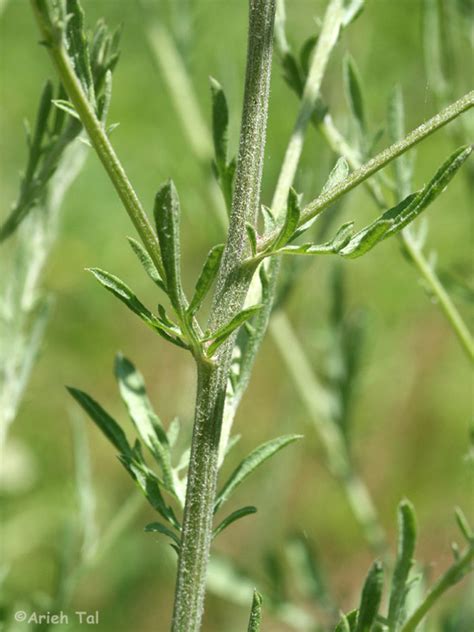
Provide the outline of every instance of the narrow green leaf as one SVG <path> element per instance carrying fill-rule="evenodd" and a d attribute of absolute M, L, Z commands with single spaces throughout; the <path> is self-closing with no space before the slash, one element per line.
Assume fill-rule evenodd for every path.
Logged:
<path fill-rule="evenodd" d="M 261 628 L 262 612 L 262 596 L 255 589 L 253 599 L 249 621 L 248 630 L 247 632 L 259 632 Z"/>
<path fill-rule="evenodd" d="M 375 561 L 372 566 L 365 581 L 362 593 L 361 600 L 358 611 L 356 627 L 354 632 L 370 632 L 372 626 L 375 622 L 380 605 L 382 595 L 384 574 L 381 562 Z"/>
<path fill-rule="evenodd" d="M 131 448 L 128 442 L 125 434 L 119 425 L 97 402 L 88 395 L 78 389 L 71 387 L 67 387 L 68 391 L 77 402 L 97 425 L 102 432 L 121 454 L 126 455 L 131 455 Z"/>
<path fill-rule="evenodd" d="M 339 254 L 344 257 L 355 258 L 361 256 L 373 248 L 384 236 L 393 225 L 393 220 L 389 220 L 379 219 L 368 227 L 360 231 L 353 236 L 345 247 L 340 250 Z"/>
<path fill-rule="evenodd" d="M 240 312 L 228 323 L 203 339 L 203 341 L 213 341 L 209 346 L 207 352 L 210 358 L 214 353 L 227 339 L 230 335 L 258 312 L 263 306 L 259 304 L 245 309 Z"/>
<path fill-rule="evenodd" d="M 277 250 L 287 244 L 290 240 L 297 228 L 300 216 L 300 210 L 299 196 L 293 188 L 290 188 L 288 196 L 286 217 L 283 225 L 278 235 L 270 248 L 272 250 Z"/>
<path fill-rule="evenodd" d="M 150 256 L 142 244 L 132 237 L 127 237 L 128 240 L 133 250 L 144 269 L 147 274 L 154 283 L 164 291 L 166 291 L 164 284 L 154 263 Z"/>
<path fill-rule="evenodd" d="M 346 55 L 343 64 L 343 69 L 344 83 L 346 92 L 346 96 L 353 115 L 358 123 L 360 127 L 361 132 L 365 132 L 366 128 L 366 122 L 362 88 L 359 72 L 353 59 L 350 55 Z"/>
<path fill-rule="evenodd" d="M 392 579 L 388 614 L 389 630 L 396 630 L 403 612 L 407 593 L 408 577 L 413 564 L 413 558 L 415 549 L 417 528 L 416 523 L 416 518 L 413 506 L 407 499 L 400 503 L 398 510 L 398 552 Z"/>
<path fill-rule="evenodd" d="M 179 223 L 180 209 L 178 196 L 173 182 L 169 179 L 158 191 L 155 198 L 154 215 L 166 277 L 166 286 L 168 295 L 173 306 L 179 314 L 183 314 L 187 307 L 181 283 Z"/>
<path fill-rule="evenodd" d="M 173 448 L 178 438 L 180 430 L 180 422 L 178 417 L 175 417 L 170 423 L 168 428 L 167 433 L 168 442 L 171 448 Z"/>
<path fill-rule="evenodd" d="M 67 12 L 68 16 L 67 27 L 67 38 L 69 41 L 69 50 L 72 51 L 72 57 L 76 73 L 82 84 L 85 92 L 91 102 L 94 103 L 94 88 L 89 53 L 89 49 L 84 27 L 84 13 L 79 0 L 67 0 Z"/>
<path fill-rule="evenodd" d="M 227 516 L 213 531 L 213 538 L 217 537 L 221 532 L 234 522 L 248 515 L 253 514 L 257 512 L 257 508 L 253 506 L 246 506 L 236 510 Z"/>
<path fill-rule="evenodd" d="M 312 35 L 308 37 L 301 47 L 299 56 L 300 66 L 303 74 L 306 79 L 308 74 L 311 58 L 318 40 L 318 35 Z"/>
<path fill-rule="evenodd" d="M 169 328 L 150 311 L 147 307 L 143 305 L 128 286 L 117 277 L 105 271 L 95 268 L 92 268 L 87 271 L 90 271 L 102 285 L 120 300 L 132 311 L 140 317 L 143 321 L 167 340 L 183 348 L 189 348 L 181 339 L 177 337 L 177 331 Z"/>
<path fill-rule="evenodd" d="M 25 175 L 25 180 L 28 181 L 32 178 L 38 163 L 41 157 L 41 151 L 44 138 L 47 133 L 48 125 L 48 121 L 53 101 L 53 97 L 54 91 L 52 81 L 47 81 L 42 92 L 36 118 L 35 130 L 30 147 L 30 154 L 27 169 Z"/>
<path fill-rule="evenodd" d="M 216 277 L 218 271 L 224 248 L 224 244 L 220 244 L 213 247 L 209 252 L 199 277 L 196 284 L 194 294 L 188 309 L 188 313 L 191 317 L 199 310 Z"/>
<path fill-rule="evenodd" d="M 440 194 L 444 192 L 449 183 L 463 164 L 471 154 L 473 149 L 473 145 L 467 145 L 459 148 L 445 161 L 437 171 L 432 179 L 422 190 L 417 198 L 398 217 L 395 225 L 389 232 L 390 235 L 401 230 L 410 223 L 437 198 Z"/>
<path fill-rule="evenodd" d="M 167 438 L 163 427 L 161 421 L 154 411 L 147 395 L 145 383 L 142 375 L 136 368 L 133 363 L 120 353 L 117 353 L 115 361 L 115 375 L 117 379 L 121 396 L 130 414 L 145 445 L 152 449 L 154 440 L 158 438 L 162 443 L 167 444 Z"/>
<path fill-rule="evenodd" d="M 299 66 L 292 52 L 288 51 L 281 56 L 281 63 L 283 70 L 283 75 L 284 79 L 290 88 L 296 93 L 298 97 L 301 97 L 303 92 L 305 82 L 300 70 Z"/>
<path fill-rule="evenodd" d="M 466 517 L 460 507 L 456 507 L 455 511 L 455 515 L 456 521 L 461 532 L 466 540 L 468 544 L 472 544 L 474 541 L 474 533 Z"/>
<path fill-rule="evenodd" d="M 248 222 L 245 223 L 246 231 L 250 246 L 252 256 L 255 256 L 257 251 L 257 235 L 256 230 L 254 226 Z"/>
<path fill-rule="evenodd" d="M 357 18 L 362 12 L 365 4 L 365 0 L 344 0 L 344 12 L 343 22 L 344 29 Z"/>
<path fill-rule="evenodd" d="M 340 227 L 333 239 L 323 244 L 314 244 L 308 243 L 297 245 L 290 245 L 280 249 L 276 254 L 299 255 L 316 255 L 337 254 L 350 243 L 353 232 L 353 222 L 349 222 Z"/>
<path fill-rule="evenodd" d="M 266 207 L 264 204 L 260 207 L 264 225 L 264 233 L 267 235 L 273 233 L 276 227 L 276 220 L 270 208 Z"/>
<path fill-rule="evenodd" d="M 164 518 L 178 530 L 181 528 L 172 508 L 165 503 L 159 486 L 160 482 L 157 476 L 144 463 L 137 460 L 136 451 L 133 456 L 128 456 L 122 455 L 118 458 L 135 481 L 152 507 Z"/>
<path fill-rule="evenodd" d="M 161 523 L 153 522 L 148 524 L 144 528 L 145 532 L 158 532 L 171 538 L 179 549 L 181 545 L 180 537 L 173 531 L 166 526 Z"/>
<path fill-rule="evenodd" d="M 302 435 L 292 434 L 294 435 L 285 435 L 269 441 L 261 445 L 249 454 L 239 465 L 230 476 L 217 496 L 215 503 L 215 511 L 217 511 L 241 483 L 262 464 L 281 449 L 298 439 L 302 438 Z"/>
<path fill-rule="evenodd" d="M 356 624 L 358 611 L 356 608 L 347 614 L 341 614 L 341 620 L 337 625 L 334 632 L 354 632 Z"/>
<path fill-rule="evenodd" d="M 58 99 L 53 99 L 52 102 L 56 108 L 64 112 L 70 116 L 80 121 L 80 118 L 73 104 L 66 100 Z"/>
<path fill-rule="evenodd" d="M 228 108 L 226 98 L 222 87 L 218 81 L 212 77 L 209 77 L 210 82 L 212 101 L 212 125 L 214 148 L 217 167 L 219 172 L 226 169 L 227 162 L 228 127 L 229 119 Z"/>
<path fill-rule="evenodd" d="M 325 184 L 323 187 L 321 194 L 324 194 L 339 184 L 347 178 L 350 172 L 350 168 L 349 165 L 344 157 L 340 157 L 331 171 Z"/>

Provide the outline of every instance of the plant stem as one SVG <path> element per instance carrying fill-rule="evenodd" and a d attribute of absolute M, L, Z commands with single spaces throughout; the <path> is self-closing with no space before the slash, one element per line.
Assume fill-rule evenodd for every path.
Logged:
<path fill-rule="evenodd" d="M 310 414 L 311 423 L 315 427 L 325 452 L 327 465 L 333 476 L 340 482 L 353 513 L 372 549 L 378 553 L 384 552 L 386 545 L 385 535 L 369 492 L 365 484 L 353 467 L 347 444 L 340 429 L 334 421 L 332 413 L 334 403 L 329 393 L 319 382 L 305 353 L 286 316 L 282 311 L 274 313 L 270 322 L 270 329 L 274 335 L 274 340 L 303 403 Z"/>
<path fill-rule="evenodd" d="M 440 597 L 451 587 L 460 581 L 460 580 L 469 569 L 474 559 L 474 545 L 472 542 L 470 545 L 460 557 L 440 578 L 427 594 L 422 602 L 411 615 L 402 627 L 400 632 L 415 632 L 418 626 Z"/>
<path fill-rule="evenodd" d="M 242 308 L 254 270 L 241 265 L 247 252 L 245 222 L 255 224 L 260 202 L 260 192 L 267 119 L 274 15 L 275 7 L 274 0 L 249 0 L 249 31 L 246 76 L 240 142 L 235 184 L 228 236 L 218 277 L 209 323 L 211 330 L 230 320 Z M 179 558 L 172 628 L 173 632 L 196 632 L 200 629 L 203 612 L 207 569 L 211 539 L 218 465 L 219 442 L 227 383 L 235 336 L 231 336 L 218 352 L 214 363 L 208 363 L 198 360 L 198 381 L 195 417 Z"/>
<path fill-rule="evenodd" d="M 435 297 L 452 328 L 468 358 L 472 361 L 474 360 L 474 340 L 459 312 L 434 271 L 426 259 L 421 249 L 414 241 L 409 230 L 405 229 L 400 233 L 400 238 L 409 257 Z M 358 157 L 335 126 L 330 115 L 326 115 L 319 127 L 322 134 L 331 148 L 335 153 L 344 157 L 352 168 L 357 170 L 361 165 Z M 380 208 L 386 208 L 388 203 L 376 183 L 368 180 L 365 183 L 370 193 Z"/>
<path fill-rule="evenodd" d="M 403 139 L 391 145 L 352 173 L 342 182 L 316 198 L 303 209 L 299 226 L 303 225 L 310 220 L 315 217 L 341 197 L 401 155 L 461 114 L 474 106 L 474 90 L 465 95 L 419 126 L 411 132 Z M 275 237 L 277 233 L 268 236 L 261 244 L 262 252 Z"/>
<path fill-rule="evenodd" d="M 129 216 L 161 276 L 165 278 L 158 241 L 151 224 L 112 146 L 104 129 L 86 95 L 72 65 L 64 44 L 63 38 L 53 35 L 52 28 L 42 10 L 41 0 L 31 0 L 33 11 L 53 62 L 67 94 L 87 132 L 92 145 L 110 178 Z"/>

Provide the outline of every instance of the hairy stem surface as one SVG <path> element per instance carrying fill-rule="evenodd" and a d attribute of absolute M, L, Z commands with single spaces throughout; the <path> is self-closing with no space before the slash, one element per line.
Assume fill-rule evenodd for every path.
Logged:
<path fill-rule="evenodd" d="M 248 51 L 240 142 L 234 192 L 227 241 L 220 268 L 209 323 L 210 330 L 215 330 L 236 315 L 242 307 L 255 269 L 241 266 L 248 251 L 245 226 L 247 221 L 255 226 L 260 200 L 260 192 L 267 119 L 275 0 L 250 0 Z M 212 365 L 198 361 L 198 382 L 195 419 L 193 433 L 176 588 L 172 632 L 196 632 L 200 629 L 203 612 L 207 569 L 211 540 L 218 465 L 219 443 L 226 390 L 235 335 L 221 347 Z"/>

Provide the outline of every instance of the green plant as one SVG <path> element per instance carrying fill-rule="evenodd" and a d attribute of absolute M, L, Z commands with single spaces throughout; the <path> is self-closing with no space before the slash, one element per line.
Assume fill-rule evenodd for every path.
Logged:
<path fill-rule="evenodd" d="M 174 185 L 168 181 L 157 193 L 154 210 L 156 230 L 152 227 L 110 143 L 103 115 L 107 107 L 98 108 L 90 75 L 90 60 L 79 4 L 72 0 L 50 4 L 42 0 L 32 0 L 42 34 L 70 101 L 62 104 L 73 118 L 79 116 L 143 243 L 132 241 L 132 247 L 157 288 L 166 294 L 174 316 L 170 317 L 162 304 L 155 314 L 143 305 L 126 284 L 112 274 L 93 268 L 95 277 L 157 333 L 170 342 L 191 352 L 197 364 L 198 387 L 193 439 L 185 483 L 171 453 L 178 425 L 165 429 L 151 408 L 141 376 L 130 362 L 119 356 L 115 369 L 120 389 L 141 441 L 131 446 L 119 425 L 98 403 L 75 388 L 71 392 L 120 453 L 121 461 L 165 522 L 148 526 L 169 536 L 179 555 L 173 630 L 199 630 L 202 616 L 206 571 L 213 529 L 213 515 L 233 489 L 265 459 L 298 437 L 293 435 L 268 442 L 252 453 L 237 469 L 216 499 L 216 480 L 235 411 L 249 379 L 256 352 L 266 329 L 275 294 L 281 255 L 312 255 L 331 254 L 345 258 L 360 257 L 389 236 L 402 233 L 440 194 L 472 151 L 471 147 L 461 147 L 446 160 L 427 185 L 415 193 L 406 193 L 364 229 L 354 232 L 352 223 L 342 225 L 333 238 L 322 242 L 294 243 L 330 205 L 442 126 L 474 105 L 474 93 L 470 93 L 350 173 L 346 160 L 339 160 L 320 196 L 304 206 L 291 188 L 302 149 L 305 131 L 320 106 L 319 91 L 330 52 L 336 44 L 340 30 L 353 19 L 363 3 L 330 1 L 302 95 L 302 103 L 281 172 L 271 209 L 262 208 L 263 232 L 258 219 L 271 57 L 274 4 L 271 0 L 253 0 L 250 4 L 249 47 L 240 145 L 234 177 L 225 142 L 225 107 L 220 88 L 214 83 L 214 139 L 216 151 L 216 171 L 228 201 L 230 181 L 233 185 L 231 212 L 225 247 L 213 247 L 205 263 L 192 298 L 187 300 L 180 280 L 179 203 Z M 380 568 L 376 565 L 365 588 L 355 629 L 369 629 L 380 599 Z M 215 281 L 216 285 L 207 329 L 198 322 L 197 312 Z M 148 467 L 140 445 L 144 443 L 159 467 L 159 474 Z M 469 351 L 469 340 L 451 312 L 449 320 Z M 244 303 L 251 285 L 261 294 L 261 303 Z M 254 510 L 246 507 L 224 519 L 223 527 Z M 354 112 L 363 125 L 357 98 L 353 96 Z M 259 601 L 257 597 L 250 625 L 255 627 Z M 182 521 L 171 504 L 182 506 L 184 501 Z M 228 415 L 221 442 L 225 408 Z M 105 76 L 110 87 L 110 73 Z"/>

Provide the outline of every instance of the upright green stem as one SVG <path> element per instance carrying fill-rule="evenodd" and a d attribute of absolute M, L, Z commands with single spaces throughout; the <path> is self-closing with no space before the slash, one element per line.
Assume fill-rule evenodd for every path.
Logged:
<path fill-rule="evenodd" d="M 229 321 L 242 307 L 255 269 L 241 267 L 247 252 L 245 223 L 249 222 L 255 225 L 260 201 L 260 192 L 267 119 L 275 0 L 250 0 L 248 52 L 240 142 L 235 184 L 228 236 L 218 277 L 209 324 L 212 330 Z M 172 628 L 173 632 L 197 632 L 200 628 L 203 613 L 207 568 L 211 541 L 217 476 L 219 443 L 226 390 L 235 337 L 231 337 L 222 347 L 212 363 L 198 362 L 198 381 L 195 418 L 193 432 L 176 588 Z"/>

